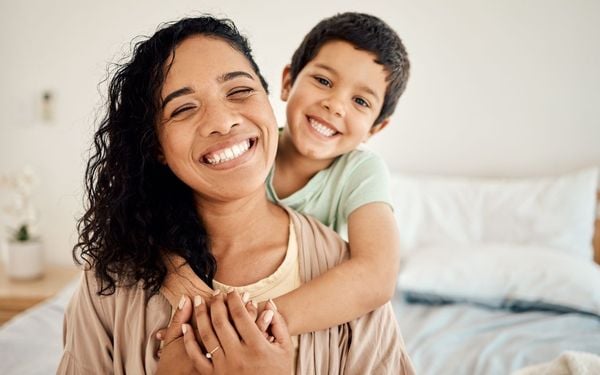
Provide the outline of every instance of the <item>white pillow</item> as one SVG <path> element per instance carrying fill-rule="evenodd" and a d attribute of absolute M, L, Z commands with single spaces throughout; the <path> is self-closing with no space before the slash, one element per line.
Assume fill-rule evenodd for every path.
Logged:
<path fill-rule="evenodd" d="M 556 177 L 500 179 L 392 175 L 392 198 L 399 227 L 403 250 L 410 251 L 418 247 L 436 245 L 483 243 L 509 243 L 542 246 L 591 259 L 593 255 L 592 240 L 594 227 L 598 170 L 594 168 Z"/>
<path fill-rule="evenodd" d="M 530 305 L 554 309 L 561 307 L 600 315 L 600 266 L 580 258 L 557 252 L 542 247 L 495 244 L 445 248 L 423 248 L 405 258 L 399 277 L 399 289 L 418 299 L 437 301 L 469 301 L 494 307 L 510 307 L 519 304 L 523 306 Z"/>

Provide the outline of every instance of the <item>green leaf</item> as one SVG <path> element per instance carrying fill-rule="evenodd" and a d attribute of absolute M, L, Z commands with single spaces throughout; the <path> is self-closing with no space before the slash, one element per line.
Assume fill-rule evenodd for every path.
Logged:
<path fill-rule="evenodd" d="M 30 235 L 28 231 L 27 225 L 21 225 L 15 234 L 15 239 L 20 242 L 24 242 L 30 240 Z"/>

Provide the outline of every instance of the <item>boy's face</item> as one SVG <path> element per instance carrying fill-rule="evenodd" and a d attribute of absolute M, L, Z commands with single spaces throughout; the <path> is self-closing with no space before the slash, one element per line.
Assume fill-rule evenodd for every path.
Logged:
<path fill-rule="evenodd" d="M 387 125 L 387 119 L 373 126 L 381 110 L 387 85 L 386 80 L 387 73 L 383 66 L 375 62 L 375 55 L 369 52 L 357 49 L 350 43 L 336 40 L 328 42 L 322 46 L 318 53 L 300 72 L 292 86 L 289 67 L 284 68 L 281 99 L 287 102 L 287 132 L 299 153 L 306 157 L 321 160 L 331 159 L 355 149 L 358 145 Z"/>

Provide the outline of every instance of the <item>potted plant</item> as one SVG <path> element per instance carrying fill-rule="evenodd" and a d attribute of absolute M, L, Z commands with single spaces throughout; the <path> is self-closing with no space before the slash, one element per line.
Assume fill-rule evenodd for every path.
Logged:
<path fill-rule="evenodd" d="M 29 279 L 42 277 L 44 268 L 42 243 L 37 235 L 37 215 L 31 199 L 33 190 L 37 183 L 37 179 L 32 169 L 25 168 L 17 173 L 0 175 L 0 187 L 4 187 L 4 192 L 8 202 L 3 208 L 8 229 L 7 258 L 6 270 L 10 277 L 16 279 Z"/>

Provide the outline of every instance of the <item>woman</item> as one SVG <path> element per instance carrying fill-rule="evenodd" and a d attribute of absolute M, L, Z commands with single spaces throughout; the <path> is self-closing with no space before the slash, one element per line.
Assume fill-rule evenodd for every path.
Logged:
<path fill-rule="evenodd" d="M 172 304 L 182 311 L 191 307 L 187 298 L 173 299 L 184 292 L 203 295 L 193 300 L 201 319 L 212 294 L 207 285 L 228 286 L 244 285 L 257 292 L 252 298 L 268 298 L 285 293 L 343 260 L 348 249 L 335 233 L 317 222 L 287 210 L 266 200 L 264 181 L 274 161 L 277 142 L 277 125 L 267 97 L 267 86 L 251 56 L 250 48 L 230 21 L 201 16 L 169 25 L 136 46 L 132 60 L 119 68 L 111 82 L 107 113 L 95 137 L 96 152 L 89 161 L 86 175 L 89 206 L 79 224 L 81 256 L 89 268 L 68 308 L 65 320 L 65 350 L 59 373 L 102 372 L 154 372 L 157 366 L 155 332 L 168 324 Z M 332 329 L 299 337 L 295 371 L 323 373 L 397 373 L 402 369 L 411 372 L 389 304 L 356 321 Z M 249 352 L 237 353 L 229 342 L 218 334 L 226 323 L 242 337 L 241 342 L 259 345 L 259 362 L 283 372 L 289 364 L 289 347 L 280 315 L 273 313 L 275 342 L 271 344 L 255 330 L 245 330 L 236 317 L 233 325 L 226 322 L 224 302 L 217 297 L 211 317 L 217 336 L 202 332 L 198 335 L 217 373 L 241 357 L 257 359 Z M 167 343 L 160 361 L 167 361 L 184 348 L 181 339 Z M 230 309 L 235 307 L 235 296 L 226 298 Z M 327 248 L 330 255 L 319 254 Z"/>

